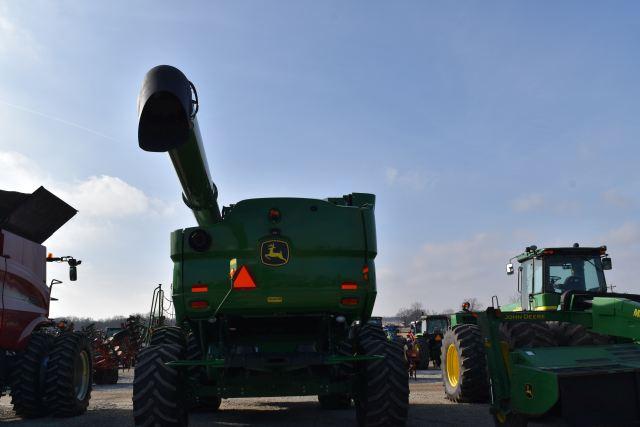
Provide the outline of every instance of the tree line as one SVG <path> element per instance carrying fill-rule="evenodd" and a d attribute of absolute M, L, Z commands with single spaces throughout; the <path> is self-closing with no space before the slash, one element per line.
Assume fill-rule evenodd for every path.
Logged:
<path fill-rule="evenodd" d="M 421 317 L 426 315 L 451 314 L 462 309 L 458 308 L 457 310 L 452 309 L 448 309 L 441 311 L 430 310 L 426 309 L 422 302 L 414 302 L 411 306 L 400 308 L 396 315 L 407 327 L 411 322 L 420 320 Z M 485 306 L 477 298 L 473 297 L 462 300 L 460 307 L 461 307 L 463 302 L 468 302 L 472 311 L 482 310 Z"/>

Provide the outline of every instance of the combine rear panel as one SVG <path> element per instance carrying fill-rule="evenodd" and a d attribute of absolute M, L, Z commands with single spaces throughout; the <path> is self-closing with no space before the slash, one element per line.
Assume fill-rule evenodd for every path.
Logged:
<path fill-rule="evenodd" d="M 247 316 L 282 314 L 342 313 L 348 316 L 349 322 L 371 312 L 375 298 L 375 273 L 373 260 L 376 254 L 373 208 L 374 199 L 373 195 L 360 195 L 362 206 L 341 206 L 322 200 L 285 198 L 244 200 L 225 213 L 224 221 L 209 227 L 175 231 L 172 237 L 172 258 L 175 264 L 174 298 L 182 303 L 177 314 L 192 319 L 208 318 L 216 312 L 220 313 Z M 203 232 L 209 235 L 210 243 L 205 251 L 193 244 L 194 236 Z M 270 219 L 270 211 L 277 219 Z"/>

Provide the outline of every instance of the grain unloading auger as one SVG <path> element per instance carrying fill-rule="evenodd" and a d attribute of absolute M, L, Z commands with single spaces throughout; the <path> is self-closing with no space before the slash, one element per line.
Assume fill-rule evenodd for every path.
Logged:
<path fill-rule="evenodd" d="M 485 312 L 475 313 L 464 311 L 453 316 L 452 327 L 445 335 L 442 348 L 443 378 L 447 396 L 456 401 L 479 401 L 490 395 L 491 410 L 497 425 L 524 426 L 530 421 L 561 421 L 570 425 L 616 426 L 621 425 L 639 425 L 640 419 L 640 295 L 608 292 L 603 271 L 611 268 L 611 261 L 606 254 L 606 247 L 584 248 L 575 245 L 570 248 L 553 248 L 539 249 L 532 245 L 518 257 L 518 288 L 522 295 L 519 302 L 499 308 L 497 303 Z M 507 267 L 508 274 L 515 271 L 510 263 Z"/>
<path fill-rule="evenodd" d="M 199 226 L 174 231 L 171 236 L 171 257 L 174 263 L 172 294 L 177 326 L 155 329 L 148 347 L 140 353 L 136 367 L 133 396 L 135 425 L 186 426 L 189 408 L 196 406 L 218 407 L 222 398 L 261 396 L 316 395 L 325 408 L 349 408 L 354 401 L 358 423 L 363 426 L 404 425 L 408 408 L 408 380 L 402 348 L 388 341 L 379 325 L 368 324 L 376 296 L 374 259 L 377 253 L 374 216 L 375 195 L 359 193 L 324 200 L 300 198 L 264 198 L 244 200 L 220 210 L 217 201 L 217 190 L 211 179 L 196 118 L 199 106 L 195 88 L 178 69 L 168 66 L 157 66 L 146 75 L 138 102 L 140 147 L 147 151 L 168 152 L 181 184 L 184 202 L 193 212 Z"/>

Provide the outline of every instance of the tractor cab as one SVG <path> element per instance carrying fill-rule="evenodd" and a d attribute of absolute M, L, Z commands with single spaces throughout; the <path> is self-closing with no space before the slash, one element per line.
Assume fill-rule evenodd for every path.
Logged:
<path fill-rule="evenodd" d="M 509 275 L 516 274 L 519 297 L 519 301 L 506 307 L 507 310 L 533 310 L 540 311 L 557 310 L 561 302 L 563 294 L 570 291 L 583 293 L 607 293 L 607 288 L 604 270 L 611 270 L 611 260 L 606 253 L 606 246 L 594 247 L 581 247 L 576 243 L 571 248 L 544 248 L 540 249 L 535 246 L 525 247 L 525 252 L 511 259 L 507 265 L 506 270 Z M 516 272 L 512 262 L 515 258 L 519 264 Z"/>

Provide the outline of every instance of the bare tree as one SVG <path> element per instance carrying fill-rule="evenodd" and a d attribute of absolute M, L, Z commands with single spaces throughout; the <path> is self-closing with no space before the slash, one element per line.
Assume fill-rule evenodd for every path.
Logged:
<path fill-rule="evenodd" d="M 399 317 L 405 326 L 409 325 L 413 321 L 419 320 L 422 315 L 424 315 L 425 311 L 424 307 L 421 303 L 415 302 L 408 308 L 401 308 L 398 312 L 396 316 Z"/>

